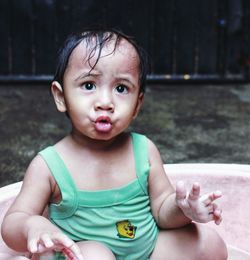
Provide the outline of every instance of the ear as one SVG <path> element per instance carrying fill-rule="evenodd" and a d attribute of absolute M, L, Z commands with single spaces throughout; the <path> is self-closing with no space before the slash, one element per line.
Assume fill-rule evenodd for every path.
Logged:
<path fill-rule="evenodd" d="M 62 112 L 66 112 L 67 110 L 64 97 L 63 89 L 60 83 L 56 81 L 53 81 L 51 85 L 51 91 L 54 98 L 55 103 L 58 110 L 58 111 Z"/>
<path fill-rule="evenodd" d="M 144 97 L 144 93 L 142 92 L 140 92 L 138 98 L 136 106 L 134 112 L 133 118 L 134 120 L 137 116 L 143 103 Z"/>

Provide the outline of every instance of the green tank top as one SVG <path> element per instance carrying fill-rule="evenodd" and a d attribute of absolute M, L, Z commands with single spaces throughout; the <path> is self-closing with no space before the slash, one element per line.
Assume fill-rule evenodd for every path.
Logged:
<path fill-rule="evenodd" d="M 49 204 L 49 214 L 50 220 L 62 230 L 68 236 L 75 241 L 90 240 L 97 241 L 103 243 L 111 249 L 115 255 L 117 259 L 148 259 L 155 245 L 158 233 L 158 229 L 155 221 L 151 213 L 148 189 L 149 162 L 148 157 L 148 141 L 145 136 L 134 133 L 131 133 L 132 139 L 137 179 L 122 187 L 113 189 L 96 191 L 90 191 L 78 190 L 70 174 L 61 158 L 53 146 L 47 148 L 39 153 L 45 160 L 62 194 L 62 201 L 58 204 Z"/>

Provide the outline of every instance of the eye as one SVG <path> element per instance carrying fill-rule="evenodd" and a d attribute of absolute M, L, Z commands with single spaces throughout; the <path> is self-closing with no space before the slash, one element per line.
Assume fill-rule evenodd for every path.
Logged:
<path fill-rule="evenodd" d="M 127 94 L 128 92 L 128 87 L 124 85 L 119 85 L 116 87 L 116 91 L 119 93 L 123 94 Z"/>
<path fill-rule="evenodd" d="M 83 84 L 82 87 L 84 90 L 89 91 L 94 90 L 96 87 L 93 83 L 89 82 L 87 82 Z"/>

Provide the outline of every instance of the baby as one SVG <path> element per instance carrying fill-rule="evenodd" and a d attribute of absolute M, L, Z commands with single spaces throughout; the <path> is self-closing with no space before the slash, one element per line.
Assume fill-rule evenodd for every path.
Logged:
<path fill-rule="evenodd" d="M 8 246 L 18 251 L 31 253 L 34 259 L 52 251 L 54 259 L 82 259 L 87 260 L 136 259 L 140 260 L 153 259 L 175 259 L 206 260 L 227 259 L 227 252 L 225 244 L 215 231 L 199 223 L 214 222 L 219 225 L 222 219 L 221 210 L 214 201 L 222 196 L 218 190 L 201 196 L 199 184 L 195 182 L 188 193 L 183 182 L 178 182 L 175 190 L 172 186 L 164 170 L 160 154 L 153 142 L 142 134 L 125 132 L 131 122 L 135 119 L 143 103 L 147 70 L 147 60 L 144 52 L 133 39 L 116 30 L 88 30 L 81 33 L 70 36 L 66 41 L 59 54 L 58 64 L 54 80 L 51 85 L 51 90 L 58 111 L 67 114 L 72 126 L 72 132 L 54 145 L 43 150 L 32 160 L 26 172 L 21 191 L 6 215 L 2 227 L 2 236 Z M 48 216 L 43 215 L 48 206 Z"/>

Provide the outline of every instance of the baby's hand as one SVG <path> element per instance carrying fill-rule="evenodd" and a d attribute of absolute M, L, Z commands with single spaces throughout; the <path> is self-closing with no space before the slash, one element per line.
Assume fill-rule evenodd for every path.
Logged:
<path fill-rule="evenodd" d="M 214 221 L 218 226 L 222 220 L 221 210 L 218 206 L 214 201 L 222 196 L 221 192 L 217 191 L 213 192 L 200 196 L 200 186 L 198 183 L 194 183 L 190 192 L 191 193 L 187 193 L 183 182 L 179 181 L 176 186 L 176 201 L 177 205 L 181 208 L 185 216 L 196 222 L 205 223 L 210 221 Z"/>
<path fill-rule="evenodd" d="M 76 243 L 69 238 L 64 234 L 61 232 L 50 232 L 52 233 L 46 232 L 39 232 L 35 235 L 34 231 L 33 234 L 29 234 L 28 243 L 28 248 L 31 253 L 37 253 L 39 254 L 44 253 L 50 251 L 60 251 L 65 255 L 66 259 L 71 260 L 82 260 L 83 258 L 80 252 L 80 250 Z"/>

